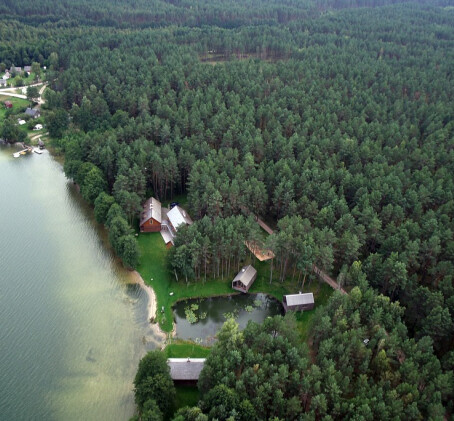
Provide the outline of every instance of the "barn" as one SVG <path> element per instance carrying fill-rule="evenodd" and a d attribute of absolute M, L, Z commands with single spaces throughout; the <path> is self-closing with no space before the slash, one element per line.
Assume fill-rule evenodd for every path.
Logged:
<path fill-rule="evenodd" d="M 299 311 L 310 310 L 314 308 L 314 300 L 313 293 L 303 293 L 297 293 L 299 294 L 285 295 L 283 298 L 283 305 L 285 312 L 290 311 Z"/>
<path fill-rule="evenodd" d="M 141 214 L 140 227 L 140 232 L 160 232 L 162 219 L 161 214 L 161 204 L 156 198 L 150 197 L 145 203 Z"/>
<path fill-rule="evenodd" d="M 232 288 L 238 291 L 243 292 L 247 292 L 250 288 L 255 280 L 257 275 L 257 271 L 250 265 L 247 266 L 243 267 L 240 271 L 236 276 L 232 282 Z"/>
<path fill-rule="evenodd" d="M 168 358 L 167 363 L 170 368 L 170 374 L 172 379 L 174 383 L 179 384 L 196 385 L 198 381 L 201 372 L 204 366 L 206 358 Z"/>

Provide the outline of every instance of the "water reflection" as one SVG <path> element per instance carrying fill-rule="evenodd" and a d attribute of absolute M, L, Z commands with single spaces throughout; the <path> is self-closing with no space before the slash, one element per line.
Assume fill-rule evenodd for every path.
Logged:
<path fill-rule="evenodd" d="M 245 328 L 249 321 L 262 322 L 266 317 L 283 314 L 282 304 L 275 299 L 265 294 L 241 294 L 224 297 L 216 297 L 205 299 L 194 299 L 178 302 L 174 307 L 173 315 L 176 323 L 176 337 L 182 339 L 196 340 L 206 343 L 212 342 L 217 332 L 228 317 L 234 317 L 241 329 Z M 190 317 L 196 317 L 197 323 L 189 323 Z M 193 305 L 198 306 L 196 310 Z"/>

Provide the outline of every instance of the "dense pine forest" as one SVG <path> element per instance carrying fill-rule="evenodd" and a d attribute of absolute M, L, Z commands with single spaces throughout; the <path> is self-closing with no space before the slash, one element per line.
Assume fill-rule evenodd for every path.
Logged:
<path fill-rule="evenodd" d="M 111 244 L 128 268 L 137 265 L 138 253 L 133 228 L 145 199 L 153 194 L 166 204 L 177 195 L 186 195 L 194 224 L 179 231 L 169 255 L 169 270 L 198 283 L 232 274 L 247 253 L 244 241 L 261 242 L 273 251 L 276 280 L 294 276 L 304 282 L 314 263 L 337 279 L 350 293 L 346 298 L 336 294 L 319 316 L 308 354 L 282 321 L 279 326 L 249 327 L 243 336 L 232 325 L 219 342 L 201 384 L 203 399 L 200 408 L 181 412 L 176 419 L 440 419 L 451 414 L 454 395 L 454 79 L 454 9 L 450 1 L 329 0 L 165 1 L 33 1 L 2 1 L 0 27 L 0 69 L 37 63 L 47 66 L 44 117 L 56 150 L 65 154 L 65 174 L 79 185 L 84 198 L 93 205 L 96 219 L 108 227 Z M 265 240 L 257 230 L 253 214 L 264 218 L 277 230 Z M 281 361 L 271 362 L 269 355 L 252 356 L 264 349 L 281 352 Z M 280 331 L 289 337 L 285 344 L 278 341 Z M 277 388 L 277 373 L 287 381 Z M 216 353 L 231 356 L 222 363 Z M 254 359 L 267 366 L 263 374 Z M 273 341 L 267 343 L 270 330 L 275 332 Z M 236 381 L 228 375 L 238 369 Z M 263 336 L 263 344 L 253 342 Z"/>

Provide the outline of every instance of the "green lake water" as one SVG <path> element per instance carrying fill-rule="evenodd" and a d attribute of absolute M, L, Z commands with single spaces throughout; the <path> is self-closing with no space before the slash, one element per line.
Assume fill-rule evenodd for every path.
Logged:
<path fill-rule="evenodd" d="M 138 362 L 148 349 L 154 348 L 159 342 L 153 335 L 146 320 L 147 295 L 137 286 L 131 284 L 131 275 L 120 266 L 107 245 L 105 232 L 93 219 L 92 212 L 77 192 L 74 185 L 65 178 L 61 165 L 46 151 L 43 155 L 32 154 L 15 159 L 12 155 L 14 148 L 0 147 L 0 420 L 127 420 L 134 412 L 132 384 Z"/>

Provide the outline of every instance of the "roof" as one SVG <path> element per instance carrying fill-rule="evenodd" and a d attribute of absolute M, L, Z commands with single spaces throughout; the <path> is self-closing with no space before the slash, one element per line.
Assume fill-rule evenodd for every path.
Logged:
<path fill-rule="evenodd" d="M 39 110 L 30 108 L 31 107 L 28 107 L 25 112 L 25 114 L 30 116 L 34 117 L 38 114 L 40 114 Z"/>
<path fill-rule="evenodd" d="M 233 282 L 237 281 L 241 281 L 241 283 L 248 287 L 254 279 L 255 276 L 257 272 L 253 266 L 249 265 L 244 267 L 243 267 L 233 280 Z"/>
<path fill-rule="evenodd" d="M 12 102 L 10 101 L 5 101 L 4 104 L 7 105 L 12 105 Z"/>
<path fill-rule="evenodd" d="M 153 197 L 151 197 L 145 202 L 141 216 L 140 225 L 141 225 L 147 221 L 152 218 L 156 220 L 159 223 L 163 222 L 162 221 L 161 212 L 161 204 L 158 200 Z"/>
<path fill-rule="evenodd" d="M 287 306 L 295 306 L 309 304 L 313 304 L 314 300 L 313 293 L 298 293 L 300 294 L 285 295 L 284 297 L 287 304 Z"/>
<path fill-rule="evenodd" d="M 192 220 L 186 212 L 185 210 L 178 206 L 174 206 L 167 214 L 167 217 L 171 223 L 174 229 L 177 230 L 180 225 L 185 224 L 191 225 L 193 222 Z"/>
<path fill-rule="evenodd" d="M 169 358 L 167 361 L 168 366 L 170 367 L 170 373 L 172 380 L 198 380 L 200 373 L 204 366 L 206 358 Z"/>
<path fill-rule="evenodd" d="M 24 71 L 28 72 L 31 71 L 31 66 L 24 66 Z"/>

